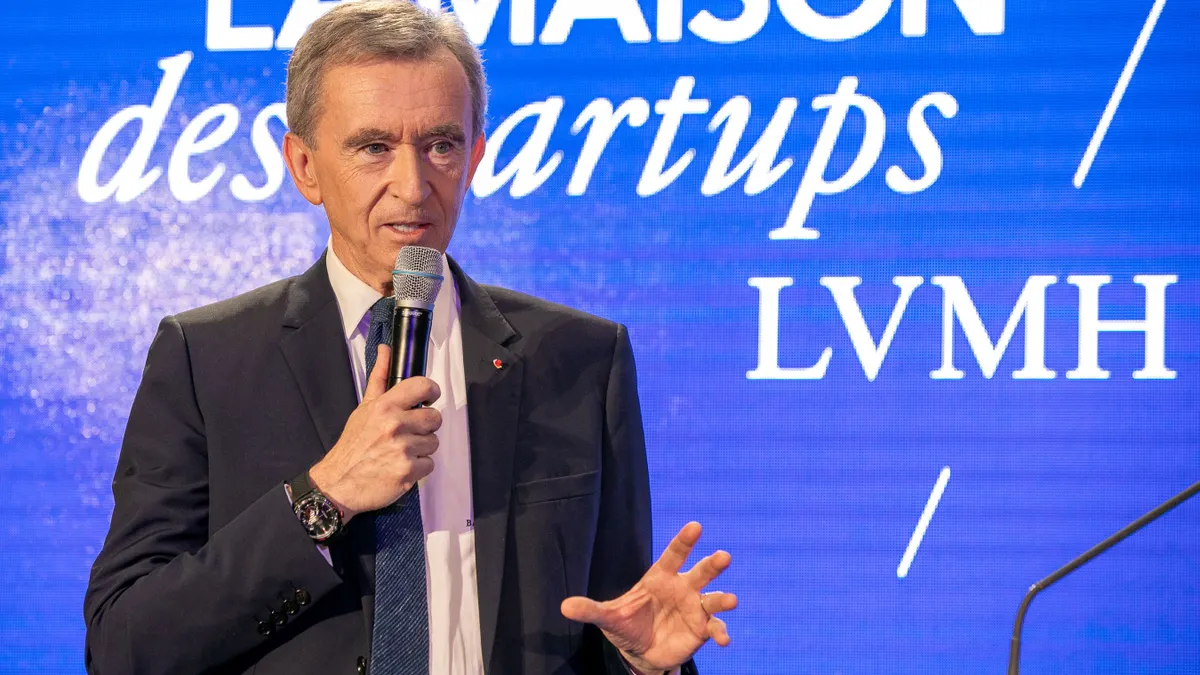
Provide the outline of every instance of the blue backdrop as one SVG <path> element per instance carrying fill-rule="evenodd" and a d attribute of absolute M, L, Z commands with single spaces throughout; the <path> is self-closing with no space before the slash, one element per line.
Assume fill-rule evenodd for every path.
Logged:
<path fill-rule="evenodd" d="M 727 548 L 735 559 L 720 588 L 740 594 L 729 650 L 706 647 L 698 657 L 703 673 L 994 673 L 1003 669 L 1014 611 L 1029 584 L 1200 477 L 1200 263 L 1200 152 L 1200 6 L 1190 0 L 642 0 L 457 0 L 455 4 L 484 51 L 492 85 L 489 150 L 450 250 L 470 274 L 627 323 L 637 355 L 652 474 L 657 546 L 691 518 L 706 525 L 701 549 Z M 305 270 L 329 236 L 323 212 L 300 199 L 279 161 L 285 61 L 298 33 L 329 4 L 308 0 L 121 0 L 109 2 L 9 2 L 0 21 L 0 371 L 0 478 L 5 504 L 0 553 L 0 672 L 82 672 L 82 592 L 111 515 L 110 483 L 127 412 L 159 318 Z M 1200 502 L 1184 506 L 1043 595 L 1029 613 L 1024 664 L 1034 673 L 1200 673 Z"/>

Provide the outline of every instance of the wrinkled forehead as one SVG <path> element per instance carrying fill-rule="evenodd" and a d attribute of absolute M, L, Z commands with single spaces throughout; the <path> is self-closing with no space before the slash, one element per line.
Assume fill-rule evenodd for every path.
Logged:
<path fill-rule="evenodd" d="M 364 58 L 331 66 L 323 73 L 317 122 L 317 136 L 331 134 L 336 137 L 354 133 L 362 127 L 386 128 L 396 133 L 422 134 L 434 127 L 459 126 L 466 137 L 472 135 L 470 85 L 464 69 L 448 49 L 443 47 L 424 58 Z"/>

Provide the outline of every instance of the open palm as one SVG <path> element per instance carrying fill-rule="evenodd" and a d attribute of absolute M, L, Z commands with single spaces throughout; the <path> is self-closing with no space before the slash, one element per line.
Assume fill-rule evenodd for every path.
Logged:
<path fill-rule="evenodd" d="M 700 537 L 701 526 L 693 521 L 683 527 L 656 562 L 635 586 L 622 596 L 602 603 L 580 596 L 565 599 L 560 610 L 568 619 L 595 624 L 637 670 L 644 672 L 668 670 L 684 663 L 710 638 L 723 647 L 730 643 L 725 623 L 712 615 L 736 608 L 737 600 L 733 594 L 721 593 L 701 594 L 702 589 L 729 567 L 731 559 L 728 553 L 719 551 L 701 560 L 686 573 L 679 572 Z"/>

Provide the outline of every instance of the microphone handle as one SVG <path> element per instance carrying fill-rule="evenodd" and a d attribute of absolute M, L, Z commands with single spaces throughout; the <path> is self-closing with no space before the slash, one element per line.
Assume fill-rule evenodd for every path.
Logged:
<path fill-rule="evenodd" d="M 425 375 L 432 318 L 432 310 L 397 306 L 394 313 L 391 341 L 392 358 L 387 379 L 387 389 L 392 388 L 398 381 L 412 377 Z"/>

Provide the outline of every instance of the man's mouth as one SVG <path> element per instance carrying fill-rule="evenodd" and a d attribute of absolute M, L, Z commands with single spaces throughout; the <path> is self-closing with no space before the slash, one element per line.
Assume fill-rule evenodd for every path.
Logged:
<path fill-rule="evenodd" d="M 429 225 L 428 223 L 407 222 L 403 223 L 390 223 L 386 226 L 397 232 L 403 234 L 409 234 L 418 232 Z"/>

